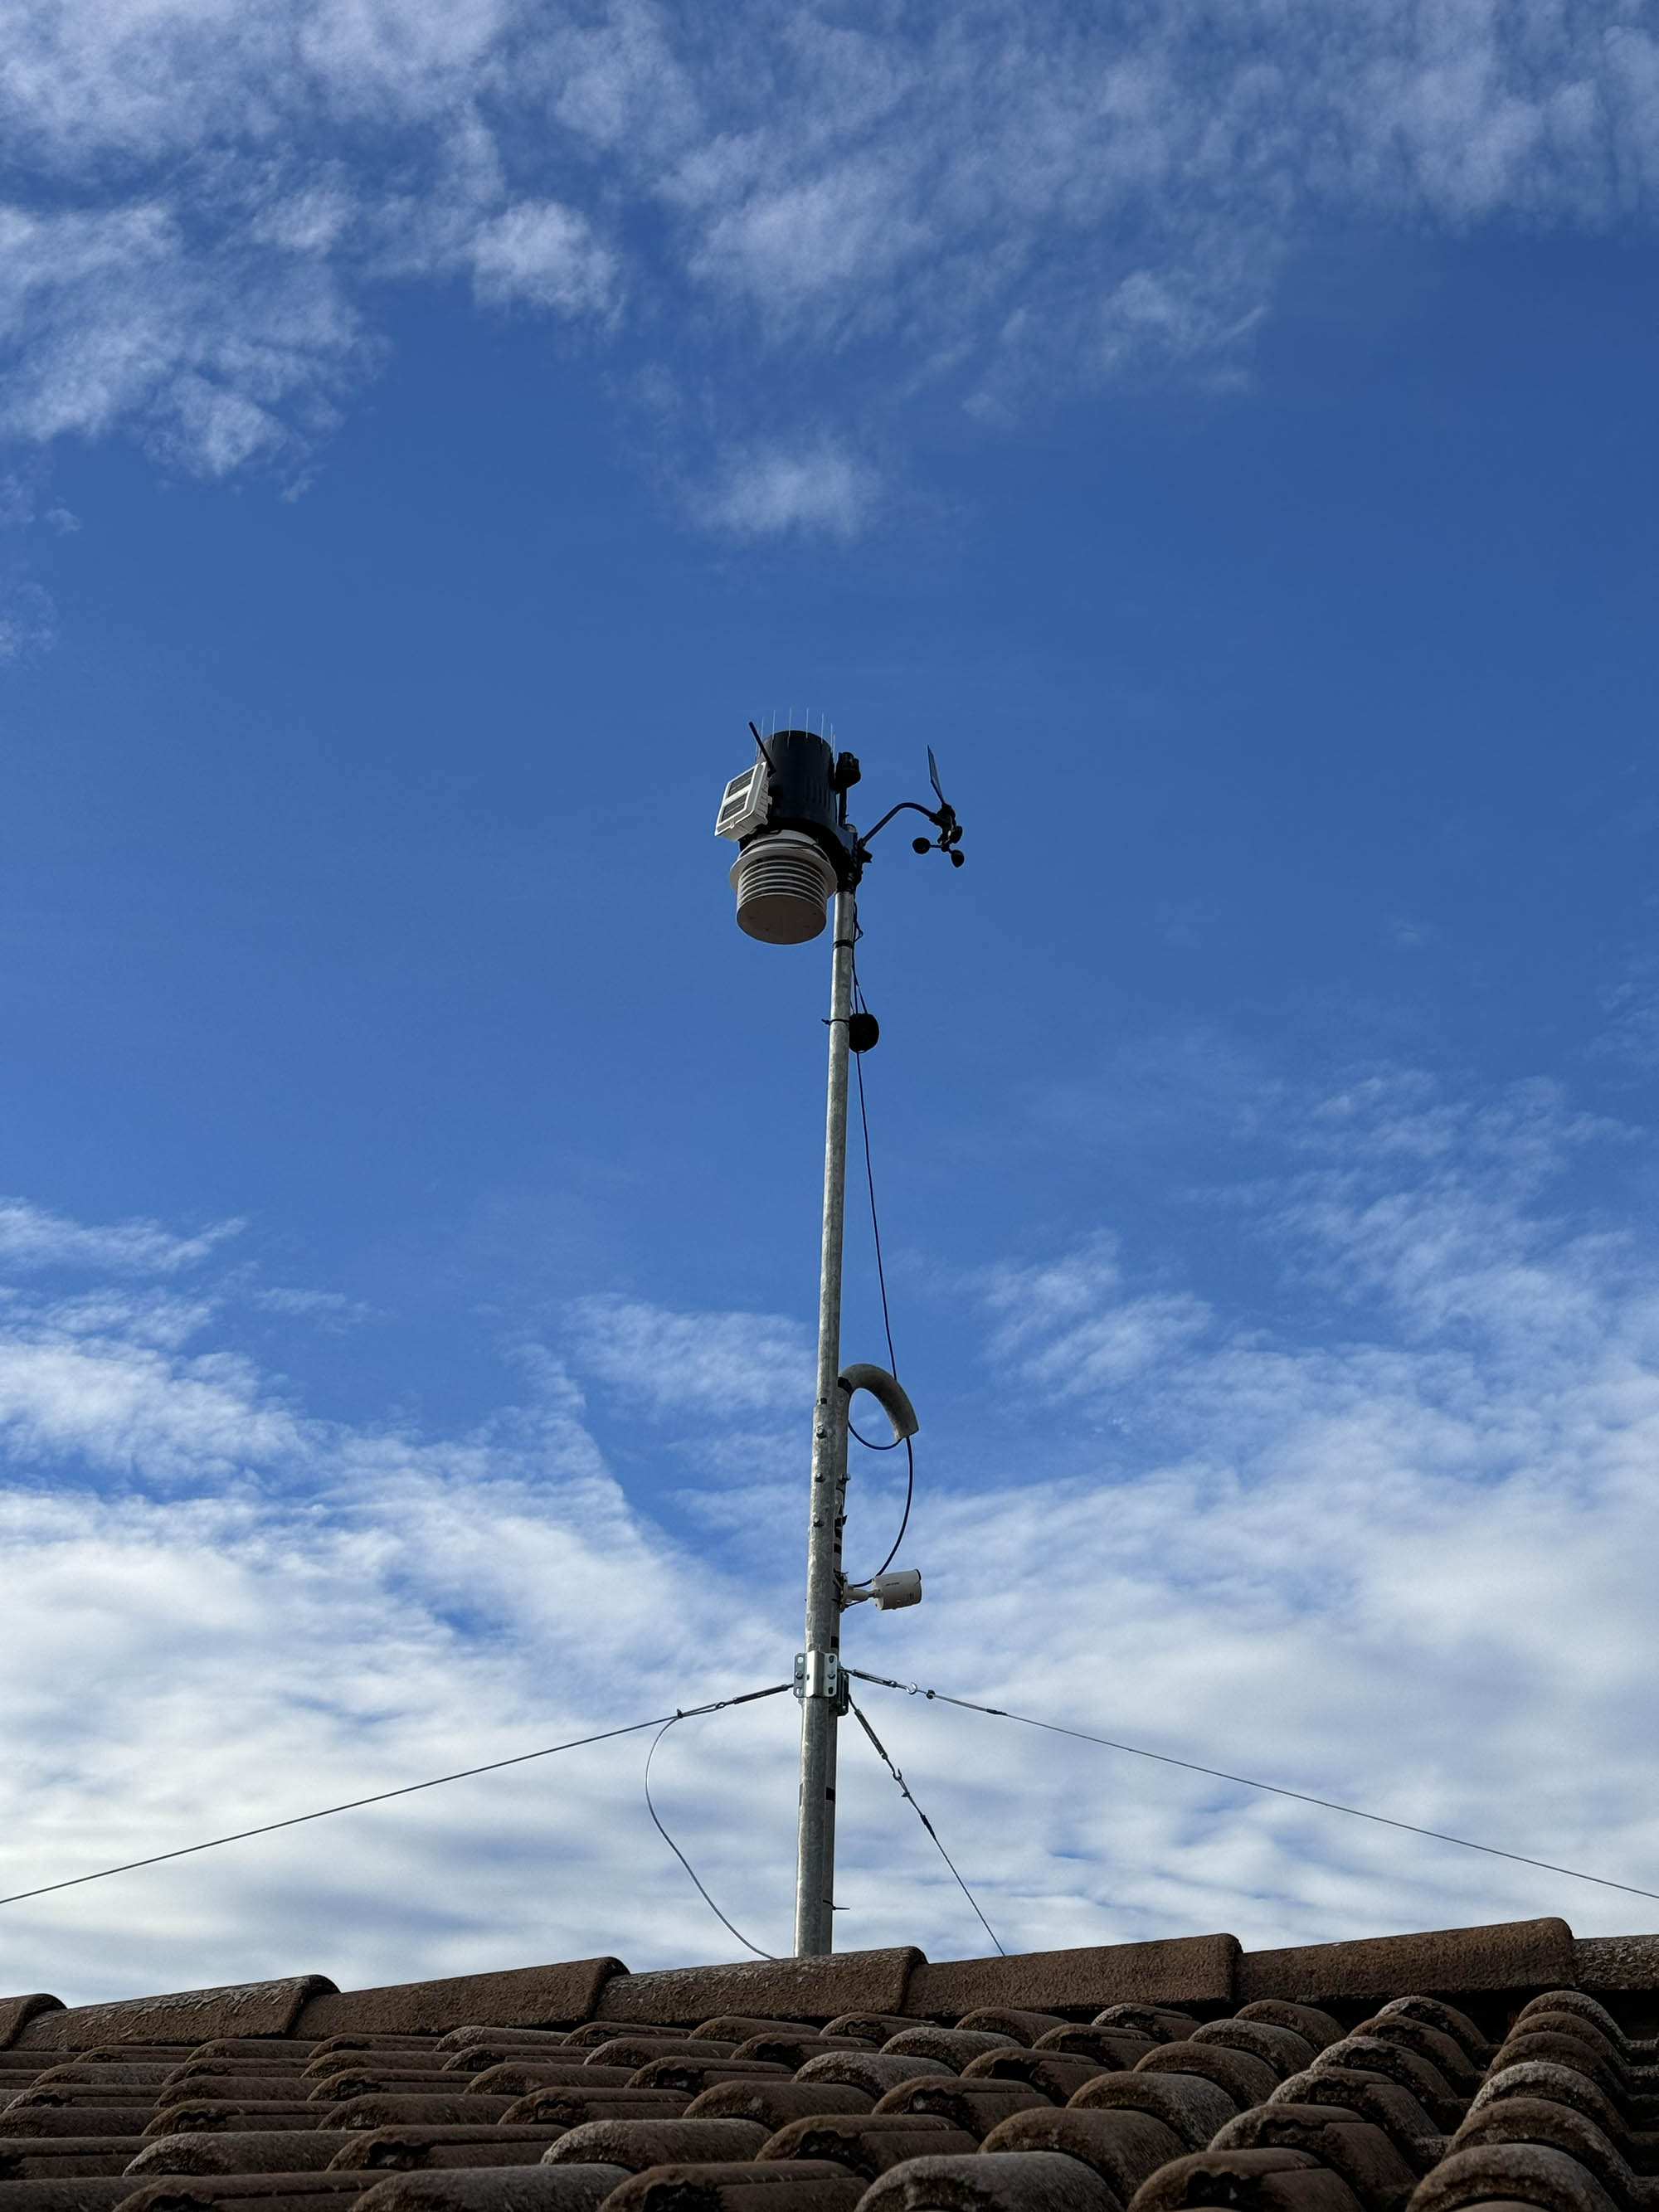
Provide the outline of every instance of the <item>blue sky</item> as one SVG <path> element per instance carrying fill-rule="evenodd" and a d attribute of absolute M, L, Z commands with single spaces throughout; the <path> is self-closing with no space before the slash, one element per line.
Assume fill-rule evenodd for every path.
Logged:
<path fill-rule="evenodd" d="M 3 1664 L 8 1890 L 786 1674 L 796 1643 L 823 1060 L 823 948 L 762 949 L 736 933 L 711 814 L 750 717 L 825 713 L 865 764 L 861 817 L 921 790 L 929 743 L 969 831 L 959 874 L 885 840 L 866 882 L 862 975 L 884 1035 L 866 1070 L 902 1368 L 920 1408 L 919 1612 L 851 1626 L 857 1662 L 1659 1889 L 1645 1760 L 1659 1400 L 1653 711 L 1659 42 L 1635 6 L 927 10 L 485 5 L 82 5 L 12 12 L 3 47 L 0 855 L 0 1533 L 15 1620 Z M 11 1985 L 90 1996 L 311 1967 L 357 1982 L 613 1950 L 637 1967 L 730 1951 L 644 1818 L 636 1743 L 5 1911 Z M 874 1712 L 1009 1948 L 1230 1928 L 1256 1944 L 1559 1911 L 1585 1932 L 1640 1926 L 1650 1905 L 927 1708 Z M 794 1709 L 788 1700 L 672 1736 L 653 1779 L 712 1889 L 765 1948 L 787 1939 Z M 895 1791 L 849 1743 L 842 1940 L 972 1954 L 983 1938 Z M 858 1467 L 854 1552 L 884 1551 L 897 1503 L 889 1462 Z M 848 1352 L 880 1352 L 866 1230 L 854 1215 Z"/>

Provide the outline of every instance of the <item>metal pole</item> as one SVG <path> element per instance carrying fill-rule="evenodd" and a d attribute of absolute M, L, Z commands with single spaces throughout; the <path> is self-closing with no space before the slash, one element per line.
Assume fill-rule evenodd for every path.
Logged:
<path fill-rule="evenodd" d="M 817 1378 L 811 1477 L 794 1949 L 799 1957 L 832 1951 L 837 1726 L 843 1703 L 839 1650 L 842 1544 L 847 1469 L 847 1402 L 838 1385 L 848 1115 L 848 1021 L 851 1012 L 857 901 L 852 890 L 842 890 L 835 899 Z"/>

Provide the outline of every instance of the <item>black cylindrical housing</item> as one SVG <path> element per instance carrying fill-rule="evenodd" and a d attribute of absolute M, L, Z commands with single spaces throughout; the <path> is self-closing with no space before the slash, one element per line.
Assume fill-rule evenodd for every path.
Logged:
<path fill-rule="evenodd" d="M 788 730 L 772 733 L 764 740 L 764 750 L 772 771 L 769 782 L 770 808 L 767 830 L 793 830 L 812 836 L 840 866 L 848 853 L 851 842 L 840 823 L 840 798 L 834 783 L 835 752 L 826 739 L 806 730 Z"/>

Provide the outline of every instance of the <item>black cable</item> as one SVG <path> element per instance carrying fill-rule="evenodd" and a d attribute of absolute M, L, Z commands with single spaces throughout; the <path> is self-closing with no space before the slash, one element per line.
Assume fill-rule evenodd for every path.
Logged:
<path fill-rule="evenodd" d="M 889 1371 L 897 1379 L 897 1362 L 893 1340 L 875 1190 L 861 1054 L 854 1054 L 854 1061 L 866 1182 L 884 1335 L 889 1355 Z M 902 1439 L 907 1455 L 907 1486 L 903 1510 L 897 1536 L 877 1573 L 885 1573 L 896 1557 L 907 1531 L 915 1495 L 915 1464 L 913 1440 L 908 1436 Z M 854 1002 L 860 1012 L 868 1012 L 858 976 L 854 950 L 853 977 Z M 896 1447 L 898 1438 L 891 1445 L 872 1445 L 854 1429 L 849 1418 L 848 1431 L 866 1449 L 888 1450 Z"/>
<path fill-rule="evenodd" d="M 932 1823 L 914 1796 L 902 1775 L 876 1735 L 869 1720 L 848 1695 L 848 1705 L 915 1813 L 1000 1956 L 1007 1955 L 968 1887 L 946 1851 Z"/>
<path fill-rule="evenodd" d="M 649 1785 L 649 1774 L 655 1754 L 668 1730 L 682 1719 L 694 1716 L 677 1711 L 664 1723 L 648 1751 L 644 1772 L 644 1790 L 648 1813 L 657 1830 L 681 1864 L 704 1901 L 737 1941 L 760 1959 L 774 1960 L 777 1955 L 766 1953 L 744 1936 L 718 1907 L 686 1857 L 665 1827 L 653 1802 Z"/>
<path fill-rule="evenodd" d="M 659 1726 L 665 1717 L 659 1717 L 383 1792 L 186 1846 L 0 1899 L 1 1906 L 227 1844 L 479 1775 Z M 671 1720 L 708 1713 L 780 1694 L 793 1686 L 787 1683 L 719 1700 L 665 1717 Z"/>
<path fill-rule="evenodd" d="M 873 1178 L 861 1054 L 854 1054 L 858 1090 L 864 1154 L 878 1285 L 885 1340 L 889 1355 L 889 1371 L 897 1377 L 897 1364 L 892 1334 Z M 855 1008 L 860 1012 L 868 1012 L 857 973 L 854 953 L 853 983 Z"/>
<path fill-rule="evenodd" d="M 1590 1874 L 1343 1804 L 1288 1788 L 1237 1775 L 1077 1729 L 974 1702 L 848 1668 L 843 1671 L 860 1680 L 994 1717 L 997 1717 L 1243 1786 L 1454 1845 L 1648 1899 L 1659 1899 L 1659 1893 Z"/>

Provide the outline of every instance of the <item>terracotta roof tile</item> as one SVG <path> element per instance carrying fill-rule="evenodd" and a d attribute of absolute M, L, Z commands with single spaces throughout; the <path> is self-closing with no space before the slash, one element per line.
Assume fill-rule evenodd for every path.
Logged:
<path fill-rule="evenodd" d="M 757 2019 L 819 2022 L 853 2010 L 903 2013 L 905 1991 L 914 1971 L 923 1966 L 922 1954 L 909 1946 L 893 1949 L 838 1954 L 828 1958 L 786 1959 L 614 1977 L 601 1991 L 596 2016 L 617 2021 L 696 2023 L 728 2012 Z"/>
<path fill-rule="evenodd" d="M 243 2132 L 234 2136 L 195 2133 L 170 2136 L 148 2142 L 131 2161 L 130 2169 L 135 2175 L 252 2173 L 258 2172 L 290 2172 L 325 2170 L 337 2152 L 352 2138 L 343 2133 L 319 2130 L 306 2131 Z"/>
<path fill-rule="evenodd" d="M 961 2031 L 988 2031 L 1007 2035 L 1018 2044 L 1030 2047 L 1043 2034 L 1069 2024 L 1053 2013 L 992 2005 L 979 2008 L 959 2019 L 954 2025 Z"/>
<path fill-rule="evenodd" d="M 1494 2046 L 1465 2013 L 1441 2001 L 1419 1995 L 1394 1998 L 1378 2008 L 1377 2019 L 1399 2016 L 1419 2021 L 1449 2036 L 1477 2064 L 1485 2065 L 1491 2058 Z M 1601 2017 L 1610 2021 L 1610 2016 L 1601 2013 Z"/>
<path fill-rule="evenodd" d="M 605 2195 L 628 2178 L 624 2170 L 615 2166 L 570 2166 L 556 2167 L 398 2174 L 377 2183 L 359 2202 L 368 2212 L 595 2212 Z"/>
<path fill-rule="evenodd" d="M 1380 2075 L 1407 2089 L 1437 2124 L 1449 2131 L 1462 2117 L 1464 2105 L 1431 2062 L 1395 2043 L 1379 2037 L 1354 2034 L 1320 2053 L 1310 2070 L 1319 2074 L 1337 2066 Z"/>
<path fill-rule="evenodd" d="M 963 2079 L 1018 2082 L 1038 2089 L 1053 2102 L 1065 2103 L 1076 2090 L 1098 2076 L 1102 2068 L 1096 2059 L 1051 2051 L 1015 2049 L 981 2053 L 963 2069 Z"/>
<path fill-rule="evenodd" d="M 558 2064 L 536 2058 L 503 2060 L 471 2075 L 459 2070 L 456 2078 L 465 2082 L 465 2094 L 524 2096 L 538 2088 L 561 2087 L 624 2087 L 633 2081 L 635 2070 L 624 2066 L 589 2066 L 577 2063 L 574 2053 L 571 2063 Z"/>
<path fill-rule="evenodd" d="M 621 2184 L 607 2203 L 611 2212 L 852 2212 L 864 2190 L 860 2179 L 832 2164 L 798 2161 L 776 2167 L 753 2163 L 689 2165 L 671 2163 L 654 2167 Z"/>
<path fill-rule="evenodd" d="M 1548 2099 L 1514 2099 L 1491 2105 L 1468 2117 L 1451 2143 L 1452 2154 L 1488 2144 L 1506 2143 L 1541 2144 L 1567 2152 L 1595 2177 L 1626 2212 L 1648 2204 L 1651 2192 L 1636 2176 L 1622 2149 L 1594 2121 L 1580 2112 Z"/>
<path fill-rule="evenodd" d="M 627 2026 L 610 2020 L 596 2020 L 566 2032 L 560 2039 L 567 2050 L 585 2054 L 626 2033 L 631 2035 L 654 2037 L 678 2041 L 687 2039 L 686 2029 L 665 2024 L 645 2022 Z"/>
<path fill-rule="evenodd" d="M 905 2030 L 884 2045 L 881 2055 L 916 2057 L 935 2062 L 938 2071 L 955 2074 L 972 2058 L 994 2050 L 1026 2047 L 1021 2039 L 999 2031 L 927 2028 Z"/>
<path fill-rule="evenodd" d="M 286 2174 L 177 2176 L 139 2184 L 126 2202 L 131 2212 L 196 2212 L 196 2208 L 233 2207 L 258 2204 L 267 2212 L 315 2212 L 315 2209 L 351 2203 L 355 2178 L 318 2172 Z"/>
<path fill-rule="evenodd" d="M 1659 1986 L 1659 1935 L 1574 1939 L 1574 1972 L 1565 1978 L 1588 1991 L 1653 1990 Z"/>
<path fill-rule="evenodd" d="M 514 2050 L 550 2049 L 568 2045 L 580 2031 L 541 2030 L 473 2024 L 450 2030 L 438 2039 L 434 2048 L 452 2054 L 485 2043 L 495 2043 Z"/>
<path fill-rule="evenodd" d="M 1042 2091 L 1024 2083 L 936 2078 L 901 2085 L 878 2102 L 876 2112 L 929 2113 L 948 2120 L 979 2142 L 1000 2122 L 1017 2112 L 1036 2107 L 1052 2110 L 1055 2100 Z"/>
<path fill-rule="evenodd" d="M 992 2152 L 1056 2151 L 1078 2159 L 1109 2185 L 1117 2197 L 1126 2204 L 1142 2183 L 1169 2161 L 1188 2154 L 1185 2142 L 1167 2124 L 1144 2112 L 1066 2107 L 1030 2110 L 1006 2118 L 987 2137 L 984 2148 Z"/>
<path fill-rule="evenodd" d="M 245 2130 L 250 2129 L 288 2130 L 314 2128 L 321 2124 L 322 2110 L 307 2100 L 246 2102 L 185 2096 L 158 2107 L 155 2118 L 147 2124 L 143 2133 L 151 2136 L 168 2132 Z"/>
<path fill-rule="evenodd" d="M 392 2093 L 365 2095 L 318 2107 L 320 2126 L 352 2130 L 378 2127 L 405 2122 L 434 2124 L 448 2122 L 475 2123 L 502 2117 L 516 2102 L 506 2098 Z"/>
<path fill-rule="evenodd" d="M 907 1992 L 904 2009 L 955 2019 L 980 2007 L 1003 2006 L 1086 2015 L 1113 2003 L 1151 2001 L 1166 2005 L 1232 2005 L 1240 1949 L 1236 1936 L 1219 1935 L 919 1966 Z"/>
<path fill-rule="evenodd" d="M 9 2048 L 29 2023 L 43 2014 L 64 2010 L 62 2001 L 48 1993 L 37 1992 L 0 2000 L 0 2049 Z"/>
<path fill-rule="evenodd" d="M 1130 2069 L 1156 2045 L 1153 2039 L 1127 2029 L 1079 2024 L 1044 2032 L 1032 2046 L 1035 2050 L 1071 2054 L 1091 2058 L 1103 2069 Z"/>
<path fill-rule="evenodd" d="M 546 2158 L 549 2164 L 596 2162 L 618 2165 L 635 2173 L 668 2161 L 726 2162 L 753 2158 L 768 2138 L 760 2123 L 730 2117 L 682 2118 L 604 2119 L 575 2128 L 555 2143 Z"/>
<path fill-rule="evenodd" d="M 1571 1984 L 1576 1966 L 1572 1934 L 1565 1923 L 1553 1917 L 1517 1923 L 1245 1954 L 1240 1958 L 1238 1990 L 1241 2000 L 1273 1995 L 1321 2004 L 1344 1998 L 1373 2002 L 1414 1993 L 1454 1996 L 1461 1992 L 1531 1990 Z"/>
<path fill-rule="evenodd" d="M 1528 2144 L 1484 2145 L 1449 2155 L 1420 2185 L 1412 2201 L 1413 2212 L 1462 2212 L 1462 2207 L 1497 2201 L 1519 2203 L 1540 2208 L 1540 2212 L 1613 2212 L 1613 2201 L 1575 2156 L 1554 2148 Z"/>
<path fill-rule="evenodd" d="M 731 2057 L 738 2048 L 736 2043 L 710 2039 L 660 2039 L 623 2034 L 592 2048 L 586 2063 L 594 2067 L 626 2065 L 632 2070 L 663 2058 L 684 2057 L 705 2063 Z"/>
<path fill-rule="evenodd" d="M 665 2090 L 653 2091 L 624 2087 L 618 2088 L 556 2088 L 533 2092 L 516 2102 L 504 2118 L 516 2124 L 549 2122 L 562 2129 L 573 2128 L 605 2117 L 671 2118 L 680 2116 L 691 2100 L 683 2093 Z"/>
<path fill-rule="evenodd" d="M 1358 2212 L 1358 2200 L 1345 2181 L 1310 2154 L 1288 2149 L 1261 2148 L 1193 2154 L 1163 2168 L 1141 2186 L 1132 2201 L 1134 2212 L 1176 2212 L 1176 2208 L 1237 2207 L 1243 2212 Z"/>
<path fill-rule="evenodd" d="M 918 2158 L 884 2176 L 861 2200 L 860 2212 L 1119 2212 L 1119 2200 L 1100 2178 L 1079 2161 L 1060 2154 L 1033 2152 L 1018 2157 L 935 2156 Z"/>
<path fill-rule="evenodd" d="M 1074 2093 L 1069 2101 L 1069 2109 L 1138 2112 L 1159 2120 L 1180 2138 L 1185 2149 L 1206 2148 L 1217 2131 L 1237 2114 L 1236 2101 L 1213 2082 L 1194 2075 L 1131 2073 L 1103 2075 Z"/>
<path fill-rule="evenodd" d="M 1248 2053 L 1218 2045 L 1189 2041 L 1158 2046 L 1137 2062 L 1134 2072 L 1197 2075 L 1217 2085 L 1241 2108 L 1267 2100 L 1280 2078 L 1266 2062 Z"/>
<path fill-rule="evenodd" d="M 1629 2142 L 1632 2132 L 1621 2111 L 1600 2087 L 1581 2072 L 1543 2062 L 1523 2061 L 1493 2069 L 1470 2104 L 1470 2114 L 1510 2099 L 1546 2098 L 1560 2106 L 1582 2113 L 1616 2142 Z"/>
<path fill-rule="evenodd" d="M 870 2051 L 878 2047 L 872 2039 L 845 2035 L 831 2036 L 816 2032 L 805 2035 L 787 2032 L 768 2032 L 755 2034 L 738 2045 L 733 2054 L 734 2058 L 758 2058 L 787 2064 L 793 2070 L 810 2058 L 837 2048 Z"/>
<path fill-rule="evenodd" d="M 1200 2044 L 1208 2043 L 1243 2052 L 1267 2064 L 1279 2081 L 1307 2066 L 1316 2056 L 1315 2045 L 1296 2031 L 1258 2020 L 1246 2021 L 1233 2018 L 1205 2024 L 1194 2031 L 1189 2041 Z"/>
<path fill-rule="evenodd" d="M 729 2117 L 755 2119 L 774 2134 L 796 2119 L 818 2118 L 829 2113 L 854 2114 L 868 2112 L 874 2101 L 866 2094 L 846 2085 L 783 2081 L 731 2081 L 714 2086 L 699 2095 L 687 2106 L 685 2118 Z"/>
<path fill-rule="evenodd" d="M 608 1956 L 540 1966 L 339 1993 L 329 1984 L 325 1993 L 312 1997 L 291 2025 L 307 2035 L 326 2037 L 345 2031 L 390 2031 L 428 2035 L 478 2022 L 546 2028 L 575 2024 L 590 2018 L 607 1983 L 627 1973 L 621 1961 Z"/>
<path fill-rule="evenodd" d="M 1410 2050 L 1430 2063 L 1455 2094 L 1468 2097 L 1479 2085 L 1481 2069 L 1474 2063 L 1461 2043 L 1425 2021 L 1397 2015 L 1381 2014 L 1360 2024 L 1355 2033 L 1379 2037 Z"/>
<path fill-rule="evenodd" d="M 630 2172 L 642 2176 L 609 2212 L 1659 2212 L 1659 1938 L 1572 1939 L 1561 1922 L 1548 1921 L 1243 1954 L 1230 1936 L 931 1965 L 906 1950 L 630 1975 L 608 1959 L 342 1994 L 319 1975 L 67 2009 L 40 1994 L 0 2002 L 0 2212 L 334 2212 L 418 2180 L 406 2212 L 593 2212 Z M 388 2163 L 430 2170 L 371 2180 Z"/>
<path fill-rule="evenodd" d="M 148 2107 L 129 2104 L 101 2107 L 78 2104 L 72 2106 L 35 2106 L 0 2111 L 0 2146 L 9 2137 L 27 2138 L 125 2136 L 143 2132 L 138 2124 L 146 2115 Z"/>
<path fill-rule="evenodd" d="M 11 2138 L 0 2144 L 0 2180 L 102 2177 L 122 2173 L 142 2147 L 142 2138 L 132 2136 L 80 2138 Z"/>
<path fill-rule="evenodd" d="M 753 2017 L 727 2014 L 703 2021 L 692 2030 L 692 2039 L 712 2038 L 737 2045 L 761 2034 L 815 2037 L 818 2032 L 814 2026 L 801 2021 Z"/>
<path fill-rule="evenodd" d="M 0 2184 L 0 2189 L 7 2192 L 0 2200 L 18 2208 L 18 2212 L 100 2212 L 100 2208 L 113 2206 L 131 2192 L 133 2184 L 124 2177 L 43 2179 Z"/>
<path fill-rule="evenodd" d="M 226 2072 L 198 2071 L 186 2068 L 169 2068 L 163 2087 L 194 2100 L 249 2103 L 265 2101 L 301 2101 L 310 2096 L 320 2076 L 307 2077 L 303 2069 L 290 2067 L 268 2073 L 252 2072 L 241 2069 Z"/>
<path fill-rule="evenodd" d="M 787 2124 L 769 2138 L 757 2155 L 763 2161 L 830 2160 L 870 2181 L 913 2157 L 977 2149 L 977 2139 L 941 2115 L 906 2113 L 806 2117 Z"/>
<path fill-rule="evenodd" d="M 518 2041 L 510 2030 L 491 2036 L 480 2032 L 477 2040 L 458 2047 L 434 2046 L 446 2072 L 477 2077 L 499 2065 L 508 2064 L 544 2067 L 568 2072 L 585 2061 L 585 2051 L 563 2046 L 552 2038 L 536 2045 Z"/>
<path fill-rule="evenodd" d="M 1218 2133 L 1210 2148 L 1213 2150 L 1285 2147 L 1307 2151 L 1344 2179 L 1367 2212 L 1403 2212 L 1419 2176 L 1382 2129 L 1341 2107 L 1272 2103 L 1240 2115 Z"/>
<path fill-rule="evenodd" d="M 1146 2002 L 1115 2002 L 1093 2015 L 1091 2026 L 1139 2034 L 1154 2042 L 1186 2041 L 1200 2021 L 1189 2013 Z"/>
<path fill-rule="evenodd" d="M 798 2070 L 796 2078 L 805 2082 L 836 2084 L 854 2087 L 869 2094 L 872 2101 L 904 2080 L 939 2074 L 944 2069 L 938 2060 L 888 2053 L 832 2052 L 811 2060 Z"/>
<path fill-rule="evenodd" d="M 693 2098 L 716 2083 L 736 2079 L 788 2079 L 792 2069 L 785 2065 L 759 2060 L 720 2059 L 709 2062 L 671 2057 L 656 2060 L 640 2069 L 632 2078 L 633 2086 L 647 2088 L 665 2087 L 680 2090 Z"/>
<path fill-rule="evenodd" d="M 1316 2008 L 1271 1998 L 1258 2000 L 1241 2007 L 1236 2017 L 1242 2021 L 1261 2021 L 1268 2024 L 1288 2027 L 1303 2036 L 1316 2052 L 1340 2039 L 1345 2029 L 1332 2015 Z M 1395 2004 L 1405 2005 L 1421 2001 L 1401 1999 L 1381 2008 L 1387 2012 Z M 1445 2013 L 1450 2008 L 1441 2007 L 1436 2010 Z"/>
<path fill-rule="evenodd" d="M 214 1988 L 56 2010 L 37 2009 L 14 2039 L 14 2046 L 78 2050 L 108 2042 L 178 2043 L 186 2050 L 210 2038 L 250 2035 L 288 2036 L 307 2001 L 336 1986 L 323 1975 L 306 1974 L 262 1982 Z"/>
<path fill-rule="evenodd" d="M 1269 2104 L 1283 2102 L 1350 2111 L 1382 2128 L 1415 2172 L 1425 2174 L 1444 2153 L 1448 2138 L 1413 2096 L 1398 2084 L 1374 2073 L 1334 2067 L 1293 2076 L 1275 2092 Z"/>
<path fill-rule="evenodd" d="M 546 2128 L 520 2128 L 503 2124 L 492 2127 L 462 2127 L 373 2130 L 352 2136 L 331 2162 L 333 2170 L 372 2172 L 457 2169 L 491 2166 L 520 2166 L 539 2163 L 560 2130 Z"/>

